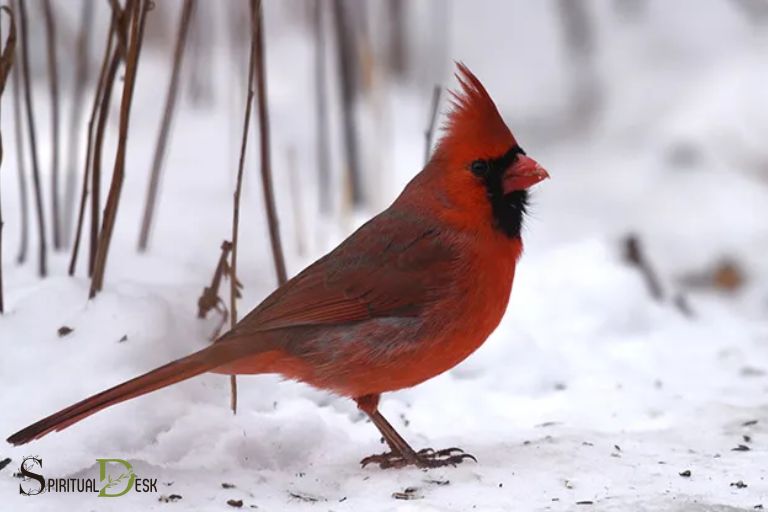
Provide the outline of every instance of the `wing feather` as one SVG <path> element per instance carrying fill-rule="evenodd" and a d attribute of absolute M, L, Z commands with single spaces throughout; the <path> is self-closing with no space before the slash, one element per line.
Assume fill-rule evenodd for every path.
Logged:
<path fill-rule="evenodd" d="M 234 330 L 238 334 L 299 326 L 351 323 L 373 318 L 417 316 L 424 307 L 440 298 L 451 279 L 455 260 L 455 252 L 439 229 L 431 225 L 425 225 L 418 217 L 388 210 L 373 219 L 358 230 L 333 251 L 310 266 L 277 290 L 260 305 L 240 321 Z"/>

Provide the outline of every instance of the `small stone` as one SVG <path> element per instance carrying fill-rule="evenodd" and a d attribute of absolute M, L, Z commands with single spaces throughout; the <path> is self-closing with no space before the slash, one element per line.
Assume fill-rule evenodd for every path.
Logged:
<path fill-rule="evenodd" d="M 420 499 L 424 497 L 417 494 L 418 489 L 414 487 L 408 487 L 402 491 L 394 492 L 392 495 L 393 498 L 400 500 L 411 500 Z"/>
<path fill-rule="evenodd" d="M 70 334 L 74 331 L 74 329 L 68 326 L 62 326 L 58 328 L 57 332 L 59 337 L 64 337 Z"/>

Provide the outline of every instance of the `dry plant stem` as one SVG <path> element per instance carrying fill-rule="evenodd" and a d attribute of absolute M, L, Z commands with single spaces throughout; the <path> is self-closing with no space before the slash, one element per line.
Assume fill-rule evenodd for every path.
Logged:
<path fill-rule="evenodd" d="M 126 41 L 128 36 L 127 31 L 127 23 L 131 20 L 123 18 L 129 10 L 130 2 L 134 0 L 127 0 L 126 7 L 125 9 L 121 8 L 119 0 L 107 0 L 110 6 L 113 14 L 113 19 L 118 19 L 117 33 L 116 31 L 118 52 L 122 58 L 126 58 L 127 52 L 127 46 Z"/>
<path fill-rule="evenodd" d="M 214 73 L 211 73 L 212 50 L 215 45 L 215 33 L 210 24 L 211 11 L 215 8 L 216 2 L 202 2 L 195 6 L 196 11 L 193 15 L 189 32 L 187 54 L 186 75 L 181 81 L 186 87 L 191 105 L 195 107 L 201 107 L 210 106 L 214 100 L 214 90 L 213 79 Z M 226 5 L 231 12 L 239 13 L 239 6 L 235 9 L 231 8 L 232 2 Z M 232 36 L 240 37 L 236 31 Z M 237 41 L 243 41 L 239 37 Z"/>
<path fill-rule="evenodd" d="M 387 10 L 390 17 L 388 21 L 388 63 L 391 70 L 394 75 L 399 78 L 404 77 L 406 73 L 408 60 L 408 54 L 407 50 L 408 46 L 406 19 L 408 15 L 406 11 L 406 2 L 403 0 L 389 0 Z"/>
<path fill-rule="evenodd" d="M 16 30 L 12 11 L 6 6 L 2 6 L 0 9 L 9 16 L 9 34 L 2 51 L 0 55 L 0 100 L 3 94 L 9 73 L 13 65 L 16 42 Z M 0 314 L 4 312 L 3 278 L 2 269 L 2 256 L 3 252 L 2 237 L 3 225 L 2 208 L 0 203 Z M 0 171 L 2 170 L 3 152 L 2 134 L 0 132 Z M 0 33 L 0 40 L 3 38 Z M 2 195 L 0 192 L 0 200 Z"/>
<path fill-rule="evenodd" d="M 353 40 L 347 11 L 341 0 L 333 0 L 332 4 L 335 21 L 336 47 L 338 54 L 340 76 L 343 130 L 345 144 L 348 181 L 351 191 L 351 199 L 354 206 L 361 206 L 364 202 L 360 172 L 356 121 L 354 109 L 354 100 L 356 83 L 354 71 L 354 56 L 353 49 L 356 47 Z"/>
<path fill-rule="evenodd" d="M 645 256 L 640 240 L 636 235 L 631 234 L 625 238 L 623 244 L 625 261 L 638 268 L 645 280 L 650 294 L 656 301 L 661 301 L 665 297 L 659 280 L 656 273 Z"/>
<path fill-rule="evenodd" d="M 107 34 L 107 40 L 91 112 L 87 130 L 87 139 L 83 178 L 77 224 L 72 253 L 69 266 L 69 276 L 74 275 L 82 234 L 88 191 L 88 185 L 91 174 L 93 152 L 92 148 L 93 144 L 93 131 L 101 100 L 105 86 L 113 45 L 113 33 L 115 29 L 116 20 L 114 16 Z M 91 240 L 97 240 L 94 235 Z M 95 256 L 95 248 L 93 253 Z"/>
<path fill-rule="evenodd" d="M 630 264 L 638 268 L 643 276 L 650 294 L 653 299 L 661 303 L 665 298 L 665 294 L 657 274 L 650 262 L 646 256 L 639 238 L 634 233 L 626 236 L 623 241 L 624 259 Z M 685 316 L 689 318 L 695 317 L 695 313 L 687 301 L 684 295 L 677 293 L 672 298 L 672 303 L 676 309 Z"/>
<path fill-rule="evenodd" d="M 120 53 L 118 48 L 114 48 L 111 57 L 106 76 L 99 109 L 93 148 L 91 176 L 91 231 L 88 270 L 88 275 L 92 276 L 95 265 L 99 239 L 100 222 L 101 177 L 103 146 L 107 122 L 109 114 L 111 98 L 114 87 L 115 78 L 121 61 Z"/>
<path fill-rule="evenodd" d="M 112 25 L 114 29 L 115 38 L 118 44 L 113 50 L 104 83 L 96 128 L 95 139 L 93 145 L 93 153 L 91 167 L 91 226 L 90 247 L 88 265 L 88 276 L 92 277 L 95 264 L 98 245 L 100 225 L 101 176 L 103 144 L 108 116 L 110 103 L 116 75 L 120 62 L 125 59 L 125 48 L 120 43 L 125 40 L 130 18 L 127 14 L 128 8 L 134 0 L 130 0 L 124 11 L 116 1 L 109 1 L 112 8 Z"/>
<path fill-rule="evenodd" d="M 54 250 L 62 249 L 61 218 L 61 213 L 59 201 L 59 95 L 56 44 L 56 24 L 50 0 L 42 0 L 46 37 L 47 59 L 50 89 L 51 109 L 51 151 L 52 155 L 51 170 L 51 205 L 53 244 Z"/>
<path fill-rule="evenodd" d="M 223 302 L 219 295 L 219 291 L 223 276 L 227 273 L 231 274 L 231 270 L 228 266 L 227 261 L 232 248 L 232 243 L 225 240 L 221 246 L 221 254 L 212 278 L 210 286 L 204 288 L 202 293 L 198 300 L 198 318 L 205 318 L 212 309 L 218 309 L 223 306 Z"/>
<path fill-rule="evenodd" d="M 15 146 L 17 157 L 17 170 L 19 183 L 20 205 L 20 240 L 19 251 L 16 258 L 17 265 L 26 262 L 28 248 L 29 234 L 28 197 L 23 132 L 23 122 L 21 110 L 21 101 L 20 68 L 17 64 L 12 71 L 13 103 L 13 114 L 15 141 Z"/>
<path fill-rule="evenodd" d="M 3 271 L 2 267 L 3 259 L 3 237 L 2 237 L 4 225 L 2 214 L 2 188 L 0 185 L 0 314 L 4 314 L 4 298 Z M 2 170 L 3 148 L 2 135 L 0 130 L 0 178 L 2 175 Z M 0 65 L 0 74 L 3 71 L 1 63 Z M 2 95 L 0 93 L 0 100 Z"/>
<path fill-rule="evenodd" d="M 232 329 L 237 322 L 237 306 L 236 301 L 238 292 L 237 287 L 237 261 L 239 214 L 239 206 L 242 187 L 242 180 L 247 146 L 248 134 L 254 94 L 253 85 L 255 69 L 257 26 L 255 19 L 261 6 L 258 0 L 250 0 L 252 26 L 250 55 L 249 60 L 247 93 L 240 152 L 233 206 L 232 239 L 230 287 L 230 325 Z M 230 406 L 234 414 L 237 410 L 237 383 L 235 374 L 230 376 L 231 398 Z"/>
<path fill-rule="evenodd" d="M 424 160 L 425 164 L 429 161 L 432 145 L 434 132 L 441 92 L 441 88 L 439 85 L 435 85 L 433 91 L 430 115 L 425 133 L 425 155 Z"/>
<path fill-rule="evenodd" d="M 108 253 L 114 228 L 125 171 L 126 148 L 129 124 L 130 112 L 143 33 L 148 7 L 148 0 L 132 0 L 126 8 L 131 22 L 131 32 L 128 41 L 128 51 L 125 76 L 121 101 L 119 130 L 115 163 L 110 189 L 105 207 L 103 224 L 100 234 L 90 292 L 90 298 L 95 297 L 96 293 L 102 289 Z"/>
<path fill-rule="evenodd" d="M 260 1 L 252 4 L 252 8 L 257 8 L 254 31 L 255 43 L 255 70 L 257 82 L 257 98 L 259 121 L 261 171 L 262 185 L 274 264 L 278 282 L 280 286 L 287 281 L 287 276 L 281 240 L 272 183 L 270 152 L 270 133 L 268 112 L 267 107 L 266 72 L 264 43 L 263 16 Z"/>
<path fill-rule="evenodd" d="M 47 258 L 46 231 L 38 160 L 36 132 L 32 99 L 27 36 L 28 31 L 25 0 L 19 0 L 17 4 L 19 19 L 21 45 L 21 66 L 23 73 L 24 90 L 28 132 L 31 152 L 32 171 L 35 202 L 38 222 L 39 242 L 39 275 L 44 278 L 47 274 Z"/>
<path fill-rule="evenodd" d="M 303 201 L 301 191 L 302 189 L 298 173 L 298 169 L 296 163 L 296 149 L 292 146 L 287 149 L 286 159 L 290 185 L 291 190 L 295 192 L 291 196 L 291 201 L 293 208 L 293 214 L 295 230 L 295 238 L 297 253 L 303 257 L 306 252 L 306 237 L 304 221 Z"/>
<path fill-rule="evenodd" d="M 2 213 L 2 188 L 1 184 L 2 172 L 3 147 L 2 133 L 0 129 L 0 314 L 4 314 L 3 273 L 2 269 L 3 253 L 3 240 L 2 236 L 4 224 Z M 2 93 L 5 83 L 5 76 L 7 78 L 6 65 L 10 71 L 10 63 L 6 63 L 3 59 L 0 59 L 0 107 L 1 105 Z M 0 40 L 2 40 L 2 20 L 0 20 Z M 11 23 L 13 23 L 12 13 L 9 11 Z M 10 59 L 12 60 L 14 54 L 10 53 Z M 8 8 L 4 6 L 2 8 L 4 12 Z"/>
<path fill-rule="evenodd" d="M 314 6 L 315 48 L 315 81 L 316 131 L 316 145 L 318 168 L 319 204 L 321 213 L 331 214 L 332 203 L 329 152 L 329 133 L 327 99 L 325 55 L 325 37 L 323 12 L 324 0 L 315 0 Z"/>
<path fill-rule="evenodd" d="M 166 149 L 171 123 L 175 108 L 178 92 L 181 67 L 188 32 L 196 0 L 185 0 L 182 9 L 180 22 L 175 46 L 171 76 L 167 90 L 163 115 L 154 154 L 142 221 L 138 245 L 139 252 L 146 251 L 148 245 L 149 235 L 156 205 L 159 180 Z"/>
<path fill-rule="evenodd" d="M 63 243 L 64 247 L 69 247 L 72 239 L 72 226 L 79 155 L 79 142 L 81 134 L 81 120 L 84 109 L 86 86 L 89 78 L 90 40 L 93 22 L 93 9 L 90 0 L 81 0 L 80 27 L 78 33 L 75 50 L 77 55 L 74 79 L 74 89 L 69 120 L 68 135 L 68 153 L 64 191 L 62 229 Z"/>

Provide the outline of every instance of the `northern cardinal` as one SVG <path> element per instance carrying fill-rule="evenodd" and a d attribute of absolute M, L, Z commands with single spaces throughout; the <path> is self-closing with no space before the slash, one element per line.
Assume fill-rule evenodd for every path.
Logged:
<path fill-rule="evenodd" d="M 381 432 L 391 451 L 362 459 L 362 464 L 377 463 L 382 467 L 455 465 L 472 456 L 459 449 L 414 451 L 377 409 L 381 393 L 414 386 L 455 366 L 477 349 L 498 325 L 507 307 L 517 261 L 522 252 L 521 227 L 528 198 L 528 188 L 548 177 L 547 172 L 521 149 L 480 81 L 462 64 L 458 64 L 459 92 L 452 92 L 452 108 L 437 148 L 424 169 L 416 175 L 390 207 L 366 223 L 340 245 L 279 288 L 211 346 L 86 399 L 37 422 L 6 439 L 16 446 L 65 428 L 102 409 L 204 373 L 243 374 L 276 373 L 355 400 Z"/>

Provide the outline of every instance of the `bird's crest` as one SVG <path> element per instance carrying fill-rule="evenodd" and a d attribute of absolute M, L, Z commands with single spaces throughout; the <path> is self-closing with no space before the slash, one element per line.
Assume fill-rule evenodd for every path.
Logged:
<path fill-rule="evenodd" d="M 443 136 L 440 141 L 440 147 L 448 145 L 473 148 L 477 151 L 498 152 L 502 153 L 516 143 L 512 133 L 504 122 L 495 104 L 479 79 L 462 62 L 456 62 L 458 71 L 454 74 L 461 87 L 460 91 L 449 90 L 451 109 L 443 126 Z"/>

